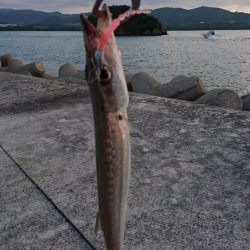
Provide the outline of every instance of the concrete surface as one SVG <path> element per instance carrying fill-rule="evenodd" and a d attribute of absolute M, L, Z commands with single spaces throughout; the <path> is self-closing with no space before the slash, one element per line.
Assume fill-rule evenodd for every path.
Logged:
<path fill-rule="evenodd" d="M 201 104 L 212 105 L 221 107 L 225 108 L 242 110 L 242 101 L 239 95 L 233 91 L 232 90 L 224 89 L 214 89 L 210 91 L 209 91 L 205 94 L 195 101 L 195 103 Z"/>
<path fill-rule="evenodd" d="M 147 73 L 145 72 L 139 72 L 132 76 L 131 82 L 129 87 L 128 88 L 129 90 L 131 85 L 131 90 L 136 93 L 153 95 L 156 96 L 160 96 L 161 92 L 159 90 L 159 86 L 161 86 L 160 82 L 155 79 Z M 127 81 L 129 80 L 128 78 Z"/>
<path fill-rule="evenodd" d="M 171 80 L 170 82 L 160 85 L 159 88 L 160 95 L 159 96 L 163 97 L 189 101 L 194 101 L 202 96 L 206 93 L 206 89 L 202 80 L 198 76 L 192 75 L 194 76 L 189 76 L 179 75 Z"/>
<path fill-rule="evenodd" d="M 16 164 L 8 157 L 4 151 L 0 148 L 0 200 L 0 249 L 6 250 L 7 249 L 71 249 L 92 249 L 74 230 L 46 199 L 18 168 Z"/>
<path fill-rule="evenodd" d="M 17 74 L 8 73 L 0 72 L 0 111 L 4 112 L 9 111 L 13 109 L 25 108 L 26 110 L 30 108 L 39 107 L 43 103 L 55 103 L 63 99 L 70 98 L 76 98 L 88 94 L 88 88 L 82 85 L 73 83 L 69 84 L 65 82 L 53 80 L 49 80 L 40 78 L 35 78 L 31 76 L 25 76 Z"/>
<path fill-rule="evenodd" d="M 125 239 L 125 250 L 203 249 L 249 249 L 250 239 L 250 112 L 228 110 L 180 101 L 143 95 L 130 94 L 129 119 L 131 124 L 132 154 L 132 176 L 129 203 L 129 211 Z M 94 138 L 94 132 L 91 103 L 88 96 L 81 86 L 71 89 L 71 85 L 63 85 L 69 92 L 65 95 L 61 95 L 60 101 L 50 102 L 45 101 L 37 105 L 28 106 L 27 103 L 36 103 L 34 92 L 38 100 L 47 100 L 47 93 L 57 94 L 61 92 L 60 81 L 58 93 L 55 81 L 53 92 L 44 90 L 44 83 L 49 89 L 54 82 L 46 81 L 40 84 L 39 79 L 26 77 L 18 78 L 16 87 L 14 79 L 10 79 L 13 87 L 17 89 L 18 97 L 9 90 L 2 87 L 11 76 L 1 72 L 0 77 L 1 94 L 0 101 L 0 143 L 5 149 L 30 175 L 97 249 L 104 249 L 101 235 L 95 237 L 94 228 L 97 205 Z M 11 182 L 16 179 L 14 170 L 8 173 L 6 178 Z M 4 216 L 10 218 L 9 225 L 14 224 L 10 211 Z M 24 93 L 29 87 L 35 91 L 28 96 Z M 17 243 L 18 235 L 14 235 L 9 227 L 9 232 Z M 36 221 L 40 215 L 34 212 L 31 217 Z M 29 206 L 34 206 L 34 202 L 31 198 Z M 19 95 L 26 96 L 20 102 Z M 81 92 L 75 97 L 76 89 Z M 1 204 L 6 199 L 1 196 Z M 29 234 L 27 228 L 23 235 Z M 1 163 L 1 171 L 8 171 L 3 168 Z M 11 102 L 19 102 L 16 106 Z M 51 214 L 43 216 L 50 218 Z"/>
<path fill-rule="evenodd" d="M 241 97 L 241 98 L 243 106 L 243 110 L 250 111 L 250 94 L 248 94 Z"/>

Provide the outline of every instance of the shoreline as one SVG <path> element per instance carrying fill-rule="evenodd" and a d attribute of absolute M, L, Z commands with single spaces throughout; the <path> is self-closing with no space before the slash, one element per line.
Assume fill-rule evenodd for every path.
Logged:
<path fill-rule="evenodd" d="M 12 29 L 4 28 L 0 27 L 0 31 L 20 31 L 18 32 L 25 31 L 61 31 L 77 31 L 75 32 L 83 31 L 79 28 L 75 29 L 55 29 L 21 29 L 23 28 L 17 29 Z M 206 30 L 206 28 L 200 29 L 201 28 L 184 29 L 180 29 L 182 28 L 176 29 L 168 28 L 168 32 L 171 31 L 203 31 L 210 30 L 208 26 Z M 235 29 L 227 28 L 229 29 L 222 28 L 218 28 L 220 29 L 215 29 L 213 30 L 224 31 L 249 31 L 250 29 L 250 28 L 246 28 L 242 29 L 243 28 Z M 115 35 L 118 36 L 156 36 L 154 35 Z M 166 35 L 164 31 L 162 35 Z M 159 36 L 161 36 L 160 34 Z"/>
<path fill-rule="evenodd" d="M 0 28 L 0 32 L 10 31 L 17 32 L 29 31 L 34 32 L 40 32 L 49 31 L 54 32 L 52 31 L 61 32 L 67 31 L 76 32 L 82 32 L 82 30 L 80 29 L 10 29 Z M 114 36 L 121 37 L 135 37 L 139 36 L 143 37 L 150 36 L 159 36 L 168 35 L 167 32 L 162 32 L 155 34 L 153 31 L 152 33 L 144 34 L 139 34 L 135 35 L 131 34 L 117 34 Z"/>
<path fill-rule="evenodd" d="M 161 97 L 188 101 L 200 104 L 212 105 L 230 109 L 250 111 L 250 93 L 240 96 L 235 92 L 226 88 L 214 88 L 208 91 L 205 86 L 201 78 L 195 75 L 190 76 L 180 75 L 175 77 L 169 82 L 162 84 L 145 72 L 139 72 L 133 75 L 125 74 L 128 91 L 143 94 Z M 0 57 L 1 63 L 0 72 L 12 73 L 35 77 L 45 79 L 78 83 L 82 84 L 86 86 L 88 85 L 85 79 L 85 72 L 76 68 L 72 65 L 67 63 L 60 66 L 58 73 L 58 76 L 53 76 L 47 73 L 43 64 L 39 62 L 33 62 L 25 64 L 19 59 L 13 58 L 11 54 L 5 54 Z"/>

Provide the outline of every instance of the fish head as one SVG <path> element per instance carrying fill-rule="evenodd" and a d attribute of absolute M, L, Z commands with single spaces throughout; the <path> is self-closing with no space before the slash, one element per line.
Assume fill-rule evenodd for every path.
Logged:
<path fill-rule="evenodd" d="M 120 50 L 118 48 L 115 37 L 113 32 L 109 34 L 109 38 L 104 45 L 102 50 L 98 50 L 100 43 L 100 39 L 112 22 L 112 17 L 110 12 L 108 6 L 104 4 L 102 8 L 100 18 L 99 16 L 97 27 L 93 26 L 85 17 L 81 16 L 81 18 L 83 29 L 85 46 L 86 54 L 86 69 L 85 67 L 86 78 L 90 85 L 93 81 L 97 82 L 97 87 L 101 94 L 103 98 L 103 104 L 106 110 L 110 112 L 115 112 L 125 108 L 127 108 L 129 98 L 128 94 L 126 81 L 122 63 Z"/>

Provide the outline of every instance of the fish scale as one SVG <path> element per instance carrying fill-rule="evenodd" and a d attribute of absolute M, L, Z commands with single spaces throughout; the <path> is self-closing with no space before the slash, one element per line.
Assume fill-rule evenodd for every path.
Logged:
<path fill-rule="evenodd" d="M 99 210 L 96 223 L 96 231 L 103 230 L 106 246 L 108 250 L 122 250 L 124 237 L 127 209 L 127 204 L 130 181 L 131 164 L 130 157 L 130 139 L 127 115 L 127 110 L 129 98 L 124 72 L 122 65 L 120 52 L 116 44 L 114 34 L 111 35 L 108 42 L 104 48 L 103 54 L 97 54 L 99 56 L 103 56 L 103 61 L 96 62 L 96 55 L 98 34 L 101 33 L 82 16 L 82 22 L 84 30 L 84 37 L 86 53 L 86 74 L 89 86 L 93 109 L 95 130 L 97 179 L 98 195 Z M 106 29 L 112 21 L 110 13 L 106 5 L 104 5 L 102 13 L 104 14 L 98 19 L 98 28 L 102 30 Z"/>

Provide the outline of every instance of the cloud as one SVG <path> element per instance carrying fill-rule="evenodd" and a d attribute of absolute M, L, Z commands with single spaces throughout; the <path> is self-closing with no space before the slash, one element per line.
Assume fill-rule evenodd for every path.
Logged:
<path fill-rule="evenodd" d="M 60 11 L 64 13 L 77 13 L 90 11 L 93 5 L 95 0 L 70 0 L 72 1 L 64 0 L 53 0 L 55 1 L 47 0 L 40 1 L 36 0 L 0 0 L 0 8 L 26 9 L 31 9 L 45 11 Z M 250 1 L 248 0 L 192 0 L 141 0 L 142 4 L 142 8 L 148 8 L 153 9 L 161 7 L 179 7 L 188 9 L 203 6 L 219 7 L 234 11 L 241 11 L 250 13 Z M 110 5 L 119 4 L 123 4 L 130 5 L 132 1 L 128 0 L 105 0 L 103 1 Z"/>

